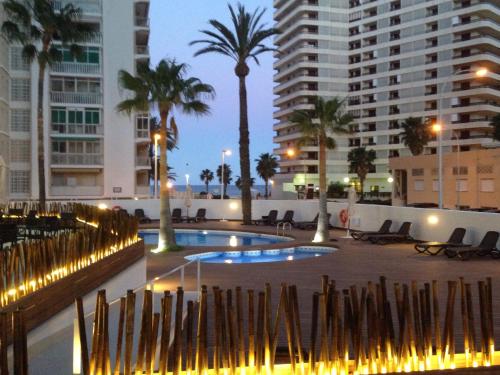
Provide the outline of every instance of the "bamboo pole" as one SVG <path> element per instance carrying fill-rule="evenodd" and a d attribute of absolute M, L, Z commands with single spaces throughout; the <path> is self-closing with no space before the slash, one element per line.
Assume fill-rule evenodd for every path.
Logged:
<path fill-rule="evenodd" d="M 126 299 L 121 297 L 120 302 L 120 307 L 118 327 L 118 331 L 116 351 L 115 360 L 114 375 L 119 375 L 121 367 L 121 356 L 123 337 L 123 328 L 125 319 Z"/>
<path fill-rule="evenodd" d="M 220 345 L 221 319 L 220 315 L 218 297 L 218 287 L 213 287 L 214 312 L 214 338 L 215 342 L 213 354 L 213 363 L 215 375 L 219 375 L 220 363 L 221 350 Z"/>
<path fill-rule="evenodd" d="M 436 355 L 438 359 L 440 368 L 441 367 L 442 357 L 442 347 L 440 327 L 440 316 L 439 307 L 438 286 L 437 281 L 433 279 L 432 284 L 432 290 L 433 306 L 434 328 L 434 334 L 436 351 Z"/>
<path fill-rule="evenodd" d="M 125 335 L 125 342 L 124 365 L 124 375 L 132 375 L 132 359 L 133 341 L 134 329 L 135 307 L 135 298 L 136 296 L 134 292 L 128 289 L 126 299 L 126 312 Z"/>
<path fill-rule="evenodd" d="M 173 352 L 174 367 L 173 370 L 173 375 L 179 375 L 182 370 L 182 350 L 181 352 L 182 344 L 182 328 L 183 306 L 183 300 L 184 294 L 183 290 L 180 286 L 178 289 L 177 287 L 176 300 L 175 323 L 174 335 Z"/>
<path fill-rule="evenodd" d="M 313 295 L 312 312 L 311 314 L 312 318 L 311 323 L 311 327 L 310 344 L 308 357 L 309 371 L 312 375 L 316 373 L 316 343 L 318 324 L 319 295 L 316 291 Z"/>
<path fill-rule="evenodd" d="M 188 301 L 187 306 L 187 315 L 186 319 L 187 323 L 186 332 L 186 347 L 185 352 L 186 360 L 185 368 L 186 366 L 186 374 L 189 375 L 191 374 L 193 366 L 193 337 L 194 315 L 194 308 L 193 301 Z M 198 364 L 200 353 L 200 342 L 199 338 L 201 330 L 198 328 L 197 337 L 196 364 L 196 368 L 195 373 L 200 375 L 200 370 L 202 367 Z M 198 326 L 199 328 L 201 323 L 200 324 L 201 316 L 198 320 Z M 199 309 L 201 312 L 201 305 Z"/>
<path fill-rule="evenodd" d="M 0 373 L 2 374 L 9 375 L 8 362 L 8 355 L 7 357 L 8 349 L 8 345 L 7 343 L 8 339 L 7 334 L 9 327 L 8 314 L 5 312 L 0 312 Z M 86 375 L 88 374 L 83 374 Z"/>
<path fill-rule="evenodd" d="M 254 291 L 250 289 L 246 292 L 248 292 L 248 363 L 251 370 L 255 365 L 255 329 L 254 324 L 255 320 L 254 313 Z"/>
<path fill-rule="evenodd" d="M 80 344 L 82 373 L 84 375 L 89 375 L 89 358 L 87 341 L 86 332 L 85 321 L 85 317 L 83 307 L 83 301 L 81 297 L 77 297 L 75 301 L 76 312 L 78 324 Z"/>
<path fill-rule="evenodd" d="M 265 292 L 259 292 L 258 297 L 257 322 L 256 350 L 256 368 L 257 374 L 261 374 L 263 363 L 263 352 L 265 344 L 264 343 L 265 339 L 264 337 L 265 333 L 264 329 L 265 301 Z"/>
<path fill-rule="evenodd" d="M 151 351 L 152 355 L 151 356 L 150 369 L 151 373 L 154 373 L 154 370 L 156 362 L 156 353 L 158 338 L 158 333 L 160 322 L 161 316 L 160 318 L 160 313 L 154 313 L 153 318 L 152 332 L 151 341 Z"/>
<path fill-rule="evenodd" d="M 243 330 L 244 324 L 243 305 L 242 298 L 242 294 L 241 287 L 236 287 L 236 310 L 237 332 L 238 338 L 239 360 L 239 365 L 240 369 L 244 369 L 246 367 L 245 350 L 245 345 L 244 328 Z"/>

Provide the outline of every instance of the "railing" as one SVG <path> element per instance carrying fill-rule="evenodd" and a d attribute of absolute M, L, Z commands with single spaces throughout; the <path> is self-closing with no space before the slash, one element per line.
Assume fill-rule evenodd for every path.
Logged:
<path fill-rule="evenodd" d="M 135 25 L 141 27 L 149 27 L 149 18 L 145 17 L 135 17 Z"/>
<path fill-rule="evenodd" d="M 52 124 L 52 134 L 67 134 L 90 135 L 103 135 L 103 125 L 75 124 Z"/>
<path fill-rule="evenodd" d="M 63 92 L 51 92 L 51 101 L 55 103 L 64 103 L 87 104 L 91 104 L 98 105 L 102 104 L 102 94 L 98 93 L 85 93 Z"/>
<path fill-rule="evenodd" d="M 149 48 L 146 44 L 146 46 L 142 45 L 136 45 L 135 49 L 136 53 L 136 54 L 141 55 L 149 55 Z"/>
<path fill-rule="evenodd" d="M 81 9 L 83 13 L 100 14 L 102 13 L 102 4 L 101 0 L 79 0 L 75 6 Z M 70 3 L 75 4 L 75 0 L 53 0 L 53 6 L 55 10 L 60 10 Z"/>
<path fill-rule="evenodd" d="M 57 165 L 103 165 L 103 155 L 99 154 L 72 154 L 68 153 L 64 154 L 57 154 L 55 153 L 51 155 L 51 160 L 52 164 Z"/>
<path fill-rule="evenodd" d="M 149 139 L 150 137 L 149 130 L 140 129 L 136 129 L 136 138 L 140 138 Z"/>
<path fill-rule="evenodd" d="M 51 70 L 54 72 L 66 73 L 87 74 L 101 74 L 101 65 L 99 64 L 86 63 L 70 62 L 61 62 L 53 65 Z"/>
<path fill-rule="evenodd" d="M 151 166 L 151 159 L 148 157 L 136 157 L 136 166 Z"/>

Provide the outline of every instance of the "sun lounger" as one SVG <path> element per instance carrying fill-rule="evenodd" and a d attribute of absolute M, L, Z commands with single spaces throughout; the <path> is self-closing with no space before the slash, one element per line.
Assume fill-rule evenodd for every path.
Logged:
<path fill-rule="evenodd" d="M 182 210 L 179 208 L 175 208 L 172 212 L 171 218 L 172 216 L 172 222 L 175 223 L 181 223 L 182 221 Z"/>
<path fill-rule="evenodd" d="M 278 212 L 277 210 L 270 210 L 268 215 L 266 216 L 262 216 L 262 218 L 258 220 L 255 220 L 254 223 L 256 225 L 276 225 Z"/>
<path fill-rule="evenodd" d="M 151 219 L 147 216 L 145 214 L 143 209 L 139 208 L 140 209 L 135 209 L 134 214 L 135 216 L 138 220 L 140 224 L 147 223 L 151 223 Z"/>
<path fill-rule="evenodd" d="M 382 244 L 404 242 L 413 241 L 413 238 L 409 235 L 411 224 L 411 222 L 404 222 L 401 226 L 399 230 L 396 232 L 384 234 L 376 234 L 368 236 L 369 241 L 375 244 Z"/>
<path fill-rule="evenodd" d="M 292 225 L 294 224 L 293 218 L 294 214 L 294 211 L 292 210 L 287 210 L 284 215 L 282 219 L 277 222 L 279 223 L 277 224 L 288 223 Z"/>
<path fill-rule="evenodd" d="M 390 233 L 390 228 L 392 224 L 392 220 L 385 220 L 382 225 L 378 231 L 361 231 L 351 230 L 351 236 L 356 240 L 360 240 L 364 241 L 368 239 L 368 236 L 378 234 L 385 234 Z"/>
<path fill-rule="evenodd" d="M 295 223 L 295 228 L 306 230 L 309 229 L 313 229 L 317 227 L 318 219 L 319 219 L 319 215 L 318 213 L 312 221 L 296 222 Z M 331 216 L 330 212 L 329 214 L 328 212 L 327 217 L 328 228 L 331 229 L 332 227 L 330 223 Z"/>
<path fill-rule="evenodd" d="M 448 248 L 456 247 L 461 246 L 466 246 L 462 242 L 466 232 L 465 228 L 455 228 L 452 233 L 447 242 L 427 242 L 419 243 L 415 245 L 415 250 L 419 253 L 431 255 L 438 255 L 442 251 Z"/>
<path fill-rule="evenodd" d="M 475 246 L 464 246 L 449 248 L 445 248 L 445 254 L 450 258 L 457 257 L 462 260 L 466 260 L 470 259 L 473 255 L 477 255 L 481 256 L 490 255 L 495 258 L 498 258 L 500 255 L 499 251 L 496 249 L 496 245 L 500 236 L 499 232 L 493 231 L 488 231 L 484 236 L 479 245 Z"/>
<path fill-rule="evenodd" d="M 0 224 L 0 250 L 3 248 L 4 244 L 8 243 L 13 244 L 17 243 L 18 239 L 17 227 L 16 224 L 8 223 L 7 224 L 3 223 L 4 224 Z"/>
<path fill-rule="evenodd" d="M 207 221 L 206 216 L 206 209 L 204 208 L 200 208 L 199 210 L 198 208 L 196 215 L 193 217 L 188 217 L 187 220 L 188 224 L 190 222 L 195 222 L 197 223 L 202 221 L 205 222 Z"/>

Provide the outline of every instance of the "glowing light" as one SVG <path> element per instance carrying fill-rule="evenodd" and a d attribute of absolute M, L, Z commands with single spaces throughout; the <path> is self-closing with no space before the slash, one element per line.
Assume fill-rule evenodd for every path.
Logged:
<path fill-rule="evenodd" d="M 343 182 L 347 184 L 348 183 L 350 182 L 350 178 L 348 177 L 344 177 Z"/>
<path fill-rule="evenodd" d="M 227 264 L 231 264 L 234 262 L 230 259 L 228 259 L 223 262 Z"/>
<path fill-rule="evenodd" d="M 208 234 L 208 230 L 207 232 L 206 230 L 202 232 L 202 234 L 207 235 Z"/>
<path fill-rule="evenodd" d="M 288 148 L 286 152 L 286 153 L 288 157 L 292 157 L 295 156 L 295 150 L 292 148 Z"/>
<path fill-rule="evenodd" d="M 427 218 L 427 222 L 432 225 L 434 225 L 438 224 L 439 220 L 439 218 L 438 217 L 434 215 L 431 215 Z"/>
<path fill-rule="evenodd" d="M 134 197 L 134 199 L 136 202 L 139 198 L 138 197 Z"/>
<path fill-rule="evenodd" d="M 12 296 L 16 295 L 17 291 L 16 289 L 11 289 L 8 291 L 8 295 L 11 296 Z"/>
<path fill-rule="evenodd" d="M 316 257 L 319 257 L 321 255 L 317 253 L 313 255 Z"/>
<path fill-rule="evenodd" d="M 238 209 L 238 204 L 236 202 L 232 202 L 229 204 L 229 208 L 232 210 L 234 210 Z"/>
<path fill-rule="evenodd" d="M 168 181 L 166 185 L 167 188 L 170 189 L 173 187 L 173 183 L 170 181 Z"/>
<path fill-rule="evenodd" d="M 98 203 L 98 208 L 101 210 L 105 210 L 109 207 L 104 203 L 100 203 L 99 205 Z"/>
<path fill-rule="evenodd" d="M 227 150 L 223 150 L 223 154 L 226 156 L 230 156 L 232 155 L 232 151 L 229 149 Z"/>
<path fill-rule="evenodd" d="M 392 176 L 387 179 L 388 183 L 393 183 L 394 182 L 394 178 Z"/>
<path fill-rule="evenodd" d="M 237 237 L 233 235 L 234 236 L 230 236 L 229 244 L 230 245 L 228 246 L 235 247 L 238 245 Z"/>
<path fill-rule="evenodd" d="M 484 68 L 479 68 L 475 73 L 476 76 L 479 77 L 486 77 L 484 76 L 488 75 L 489 71 L 488 69 L 483 67 Z"/>
<path fill-rule="evenodd" d="M 442 131 L 442 125 L 439 123 L 434 123 L 432 126 L 432 131 L 436 133 L 438 133 Z"/>
<path fill-rule="evenodd" d="M 159 141 L 161 139 L 161 135 L 158 133 L 157 132 L 154 136 L 155 141 Z"/>
<path fill-rule="evenodd" d="M 270 185 L 274 185 L 274 181 L 273 180 L 269 180 Z"/>
<path fill-rule="evenodd" d="M 287 257 L 287 261 L 293 261 L 294 259 L 295 258 L 291 255 Z"/>

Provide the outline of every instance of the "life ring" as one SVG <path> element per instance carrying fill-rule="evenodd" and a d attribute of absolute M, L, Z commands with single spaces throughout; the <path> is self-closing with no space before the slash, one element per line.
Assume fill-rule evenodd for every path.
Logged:
<path fill-rule="evenodd" d="M 349 214 L 347 209 L 342 209 L 339 214 L 339 218 L 343 226 L 345 227 L 347 223 L 349 218 Z"/>
<path fill-rule="evenodd" d="M 122 209 L 122 207 L 118 205 L 114 206 L 112 208 L 113 211 L 118 211 Z"/>

